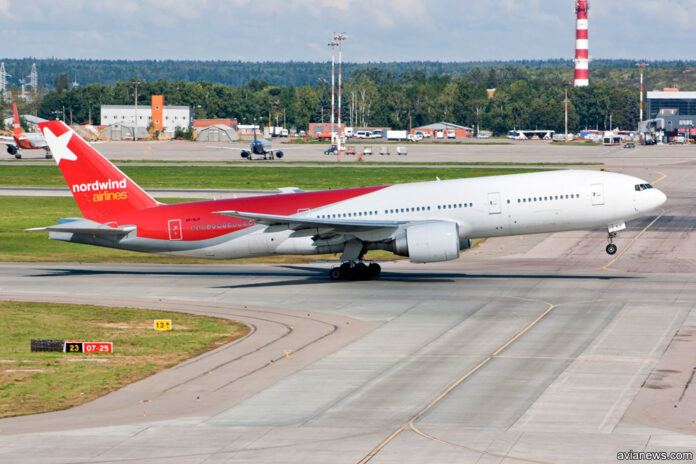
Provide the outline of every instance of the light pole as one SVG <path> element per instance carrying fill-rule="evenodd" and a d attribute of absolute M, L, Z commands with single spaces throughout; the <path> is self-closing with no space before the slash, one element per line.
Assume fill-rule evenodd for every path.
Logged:
<path fill-rule="evenodd" d="M 331 130 L 331 146 L 333 147 L 335 144 L 335 79 L 335 47 L 339 46 L 338 42 L 332 40 L 328 44 L 332 51 L 331 84 Z M 322 109 L 323 112 L 323 106 Z"/>
<path fill-rule="evenodd" d="M 137 104 L 138 98 L 138 86 L 140 83 L 137 79 L 132 82 L 134 83 L 133 84 L 135 89 L 134 96 L 134 105 L 135 109 L 134 122 L 134 141 L 137 141 L 137 136 L 138 120 L 137 122 L 138 114 L 138 108 Z"/>
<path fill-rule="evenodd" d="M 338 92 L 338 136 L 337 149 L 338 159 L 340 162 L 341 144 L 341 103 L 342 81 L 342 42 L 348 38 L 345 32 L 334 36 L 334 40 L 339 43 L 339 57 Z"/>
<path fill-rule="evenodd" d="M 569 83 L 566 81 L 564 81 L 563 84 L 565 92 L 564 106 L 565 118 L 565 134 L 564 143 L 568 143 L 568 89 Z"/>
<path fill-rule="evenodd" d="M 643 120 L 643 101 L 644 95 L 643 80 L 644 68 L 648 66 L 648 64 L 644 62 L 643 62 L 635 64 L 640 68 L 640 114 L 639 121 L 642 122 Z"/>

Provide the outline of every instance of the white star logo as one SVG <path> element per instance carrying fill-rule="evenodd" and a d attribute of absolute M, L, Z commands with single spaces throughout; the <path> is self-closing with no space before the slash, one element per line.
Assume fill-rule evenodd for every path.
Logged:
<path fill-rule="evenodd" d="M 62 159 L 73 161 L 77 160 L 77 157 L 67 146 L 73 134 L 71 130 L 69 130 L 57 138 L 50 129 L 46 127 L 43 132 L 47 143 L 55 160 L 59 164 Z"/>

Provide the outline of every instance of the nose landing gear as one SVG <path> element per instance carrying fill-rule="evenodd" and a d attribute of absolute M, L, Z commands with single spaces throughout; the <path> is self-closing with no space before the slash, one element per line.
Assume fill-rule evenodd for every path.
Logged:
<path fill-rule="evenodd" d="M 615 232 L 609 232 L 608 237 L 610 243 L 606 246 L 606 250 L 607 254 L 612 255 L 614 255 L 617 251 L 617 246 L 613 243 L 613 239 L 616 237 L 617 233 Z"/>

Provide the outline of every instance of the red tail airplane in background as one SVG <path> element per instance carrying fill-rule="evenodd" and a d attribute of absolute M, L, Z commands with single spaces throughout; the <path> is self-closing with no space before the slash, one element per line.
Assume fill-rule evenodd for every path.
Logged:
<path fill-rule="evenodd" d="M 623 174 L 595 171 L 569 170 L 309 192 L 297 190 L 292 193 L 237 199 L 229 199 L 165 205 L 154 199 L 62 122 L 51 121 L 38 124 L 84 217 L 59 220 L 57 225 L 34 229 L 48 231 L 50 239 L 137 251 L 213 259 L 225 259 L 285 254 L 341 253 L 342 265 L 330 269 L 331 279 L 365 279 L 378 276 L 381 269 L 377 263 L 363 263 L 362 258 L 369 249 L 385 249 L 421 264 L 458 259 L 461 250 L 469 248 L 473 238 L 604 228 L 608 234 L 607 253 L 614 254 L 618 248 L 612 243 L 617 232 L 626 228 L 625 221 L 648 214 L 663 204 L 667 197 L 644 180 Z"/>
<path fill-rule="evenodd" d="M 44 136 L 40 133 L 27 133 L 23 132 L 18 114 L 16 103 L 13 103 L 14 122 L 13 123 L 13 137 L 0 136 L 0 141 L 3 141 L 7 146 L 7 152 L 12 155 L 17 159 L 21 159 L 21 154 L 19 153 L 19 149 L 41 149 L 45 150 L 45 158 L 50 159 L 52 156 L 49 148 Z"/>

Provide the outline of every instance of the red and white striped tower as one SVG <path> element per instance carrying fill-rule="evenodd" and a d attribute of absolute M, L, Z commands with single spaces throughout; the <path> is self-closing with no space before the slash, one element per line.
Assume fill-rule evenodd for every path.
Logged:
<path fill-rule="evenodd" d="M 577 0 L 575 6 L 577 19 L 576 24 L 576 40 L 575 69 L 574 87 L 578 87 L 589 86 L 589 69 L 588 32 L 588 20 L 589 0 Z"/>

